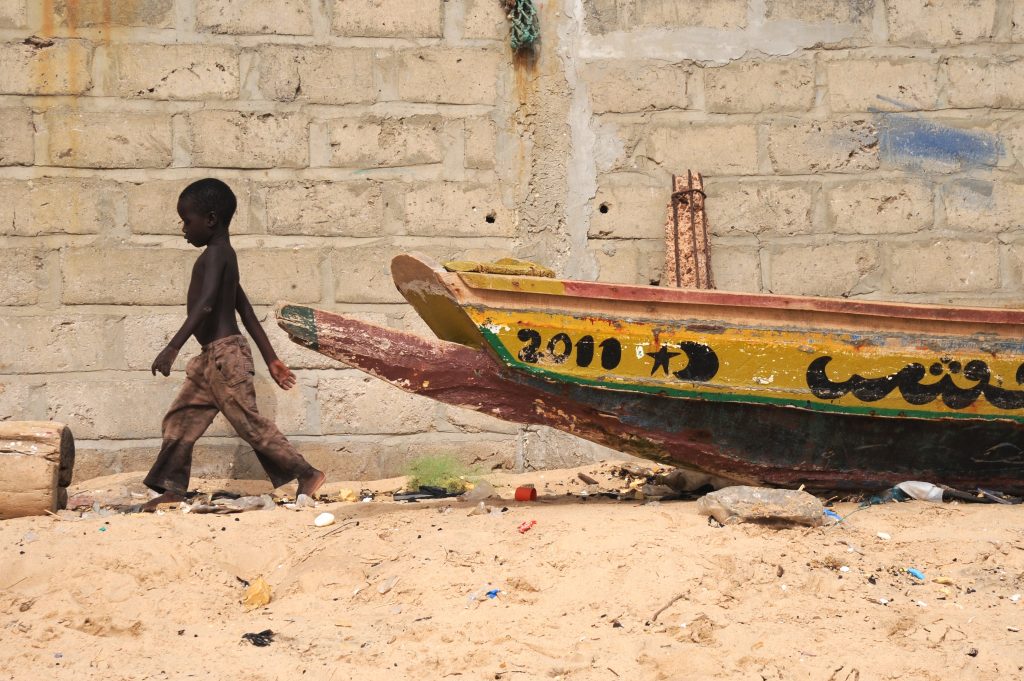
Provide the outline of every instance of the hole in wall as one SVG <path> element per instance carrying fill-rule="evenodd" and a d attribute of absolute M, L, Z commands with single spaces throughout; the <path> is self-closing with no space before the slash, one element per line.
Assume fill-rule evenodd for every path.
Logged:
<path fill-rule="evenodd" d="M 609 204 L 606 202 L 602 202 L 599 206 L 599 212 L 603 214 L 607 214 L 609 212 L 610 208 Z"/>
<path fill-rule="evenodd" d="M 496 221 L 496 216 L 494 211 L 492 211 L 486 215 L 485 220 L 488 224 L 494 224 Z"/>

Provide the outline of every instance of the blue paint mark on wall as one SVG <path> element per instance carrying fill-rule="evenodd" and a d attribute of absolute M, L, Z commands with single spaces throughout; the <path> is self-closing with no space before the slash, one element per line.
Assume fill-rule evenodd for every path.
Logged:
<path fill-rule="evenodd" d="M 879 135 L 879 151 L 881 163 L 910 170 L 936 171 L 945 172 L 978 168 L 991 168 L 997 164 L 1004 151 L 1003 143 L 996 135 L 982 131 L 971 131 L 935 123 L 908 114 L 876 112 Z"/>

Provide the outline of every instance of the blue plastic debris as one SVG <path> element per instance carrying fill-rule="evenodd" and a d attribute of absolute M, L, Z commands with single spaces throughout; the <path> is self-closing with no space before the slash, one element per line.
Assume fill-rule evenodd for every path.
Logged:
<path fill-rule="evenodd" d="M 824 515 L 829 518 L 833 519 L 837 522 L 842 522 L 842 517 L 837 513 L 831 509 L 825 508 L 824 511 Z"/>
<path fill-rule="evenodd" d="M 486 592 L 486 596 L 491 599 L 493 599 L 497 597 L 501 590 L 497 589 L 493 589 Z"/>
<path fill-rule="evenodd" d="M 913 577 L 919 580 L 924 581 L 926 578 L 924 574 L 920 570 L 911 567 L 906 569 L 906 572 Z"/>

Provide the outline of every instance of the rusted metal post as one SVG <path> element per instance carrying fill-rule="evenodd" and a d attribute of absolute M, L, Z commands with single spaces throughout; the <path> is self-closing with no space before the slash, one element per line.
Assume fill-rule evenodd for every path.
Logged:
<path fill-rule="evenodd" d="M 672 175 L 673 187 L 666 222 L 666 258 L 663 285 L 675 287 L 707 289 L 714 288 L 711 273 L 709 245 L 702 174 L 688 170 L 685 176 Z"/>

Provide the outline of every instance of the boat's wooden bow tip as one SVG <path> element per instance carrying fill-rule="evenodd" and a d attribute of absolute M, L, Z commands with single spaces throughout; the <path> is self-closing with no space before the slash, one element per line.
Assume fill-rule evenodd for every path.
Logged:
<path fill-rule="evenodd" d="M 313 308 L 287 303 L 278 303 L 275 312 L 279 326 L 287 333 L 294 342 L 314 350 L 319 350 L 317 327 Z"/>

